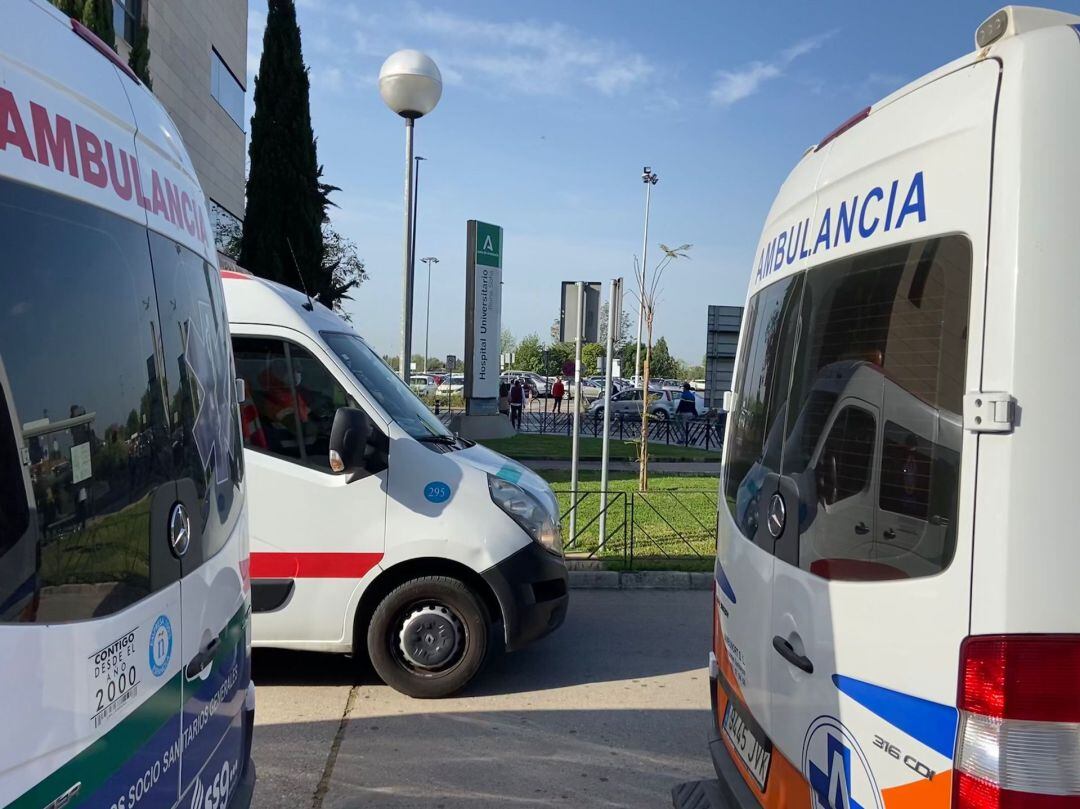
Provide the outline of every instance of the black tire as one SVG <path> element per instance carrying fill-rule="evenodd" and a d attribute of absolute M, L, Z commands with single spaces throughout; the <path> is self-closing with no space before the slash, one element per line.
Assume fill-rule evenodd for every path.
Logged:
<path fill-rule="evenodd" d="M 660 409 L 652 412 L 652 418 L 658 421 L 666 421 L 670 418 L 667 412 L 668 411 Z"/>
<path fill-rule="evenodd" d="M 392 688 L 413 698 L 439 698 L 448 696 L 464 688 L 481 669 L 487 657 L 491 625 L 490 617 L 481 599 L 460 580 L 441 575 L 414 579 L 399 586 L 382 599 L 374 613 L 367 629 L 367 648 L 372 665 L 381 679 Z M 448 627 L 453 639 L 453 648 L 445 659 L 430 667 L 417 664 L 405 650 L 400 636 L 411 616 L 415 621 L 420 610 L 441 628 L 427 633 L 428 643 L 418 642 L 415 651 L 426 651 L 431 645 L 430 637 L 441 638 Z M 440 656 L 445 645 L 441 642 L 435 653 Z"/>
<path fill-rule="evenodd" d="M 604 407 L 599 407 L 594 410 L 594 421 L 597 423 L 602 423 L 604 416 Z"/>

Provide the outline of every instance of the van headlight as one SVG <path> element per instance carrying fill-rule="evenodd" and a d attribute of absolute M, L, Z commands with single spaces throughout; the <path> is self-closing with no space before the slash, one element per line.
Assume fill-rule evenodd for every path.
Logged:
<path fill-rule="evenodd" d="M 489 491 L 493 502 L 519 524 L 533 539 L 550 552 L 562 556 L 562 547 L 561 528 L 540 501 L 522 488 L 508 481 L 488 474 Z"/>

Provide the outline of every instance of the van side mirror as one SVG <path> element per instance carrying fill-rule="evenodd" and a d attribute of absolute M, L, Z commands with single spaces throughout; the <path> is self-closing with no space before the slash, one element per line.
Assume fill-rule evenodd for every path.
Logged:
<path fill-rule="evenodd" d="M 371 433 L 372 427 L 370 419 L 364 411 L 354 408 L 342 407 L 336 411 L 331 431 L 329 446 L 329 463 L 332 471 L 339 472 L 360 468 L 364 463 L 365 452 Z"/>
<path fill-rule="evenodd" d="M 828 452 L 824 457 L 820 459 L 816 469 L 817 487 L 819 501 L 826 505 L 831 505 L 839 500 L 838 475 L 836 457 L 834 453 Z"/>

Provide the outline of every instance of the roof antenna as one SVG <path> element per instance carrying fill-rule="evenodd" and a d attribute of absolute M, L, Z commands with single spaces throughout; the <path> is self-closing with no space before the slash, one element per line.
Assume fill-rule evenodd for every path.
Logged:
<path fill-rule="evenodd" d="M 307 298 L 307 303 L 303 304 L 303 308 L 310 312 L 314 309 L 312 299 L 307 289 L 294 252 L 290 239 L 287 236 L 286 239 L 301 286 Z"/>

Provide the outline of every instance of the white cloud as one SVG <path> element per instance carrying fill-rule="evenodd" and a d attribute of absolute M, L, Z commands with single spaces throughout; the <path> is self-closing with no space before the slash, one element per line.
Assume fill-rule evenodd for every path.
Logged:
<path fill-rule="evenodd" d="M 608 96 L 624 93 L 648 81 L 657 71 L 645 57 L 609 40 L 586 36 L 575 29 L 559 23 L 546 24 L 533 21 L 494 22 L 469 18 L 443 11 L 428 10 L 413 2 L 408 7 L 403 22 L 407 32 L 425 35 L 440 52 L 440 64 L 466 84 L 475 81 L 496 83 L 518 92 L 533 95 L 567 95 L 585 87 Z"/>
<path fill-rule="evenodd" d="M 722 70 L 717 72 L 710 94 L 710 101 L 720 106 L 729 106 L 756 93 L 765 82 L 783 75 L 793 61 L 820 48 L 836 31 L 831 31 L 801 40 L 790 47 L 780 52 L 777 58 L 770 61 L 754 61 L 737 70 Z"/>

